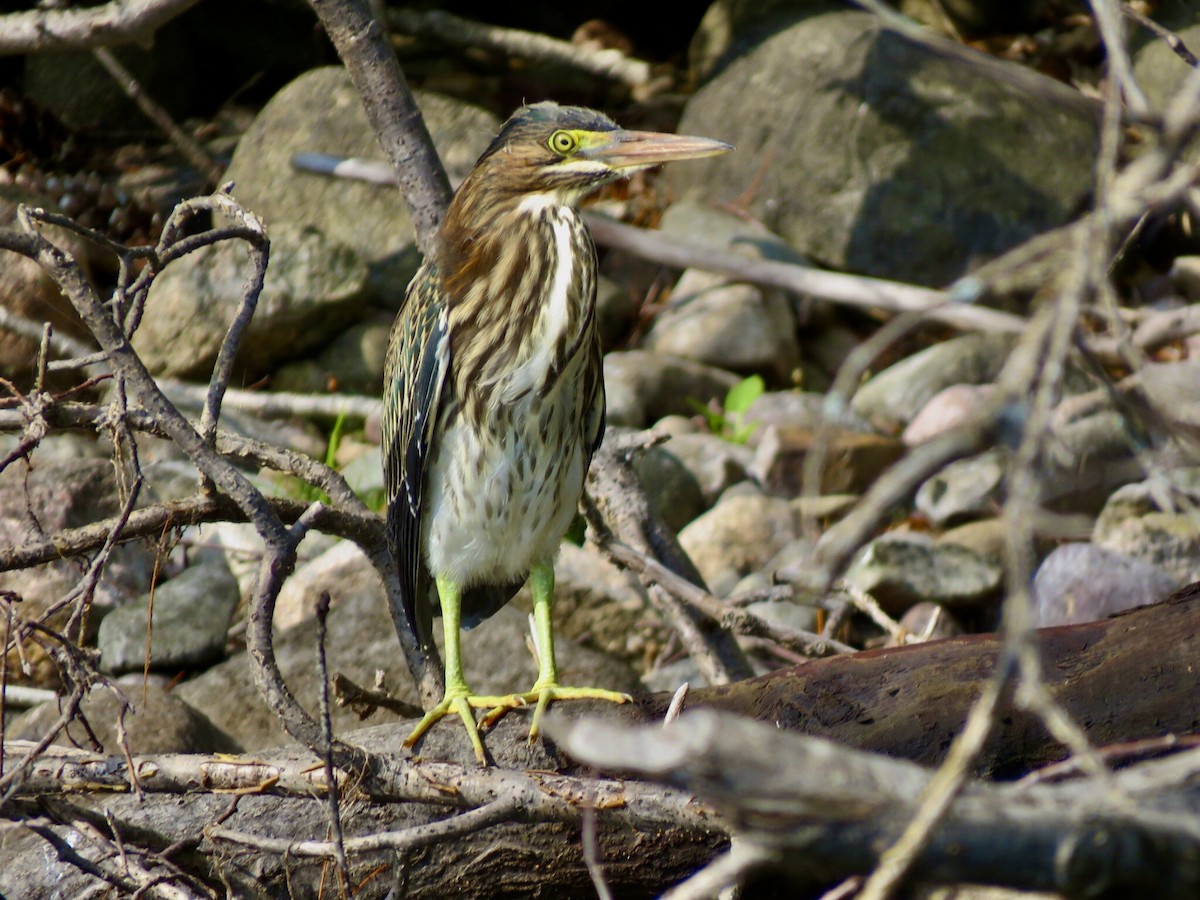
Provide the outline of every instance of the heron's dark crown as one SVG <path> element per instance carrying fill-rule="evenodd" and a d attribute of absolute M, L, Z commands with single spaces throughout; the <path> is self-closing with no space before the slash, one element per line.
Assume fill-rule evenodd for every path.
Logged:
<path fill-rule="evenodd" d="M 481 156 L 477 163 L 481 164 L 501 150 L 521 145 L 544 145 L 546 140 L 557 130 L 607 132 L 619 130 L 619 126 L 604 114 L 584 107 L 562 106 L 550 100 L 521 107 L 513 113 L 503 126 L 497 136 Z M 548 151 L 545 157 L 549 162 L 559 158 Z"/>

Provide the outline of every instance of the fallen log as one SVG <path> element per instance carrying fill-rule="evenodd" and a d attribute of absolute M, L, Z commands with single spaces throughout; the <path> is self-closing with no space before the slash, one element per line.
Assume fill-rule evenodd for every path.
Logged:
<path fill-rule="evenodd" d="M 459 727 L 439 724 L 417 749 L 425 761 L 402 759 L 399 749 L 405 725 L 383 726 L 341 736 L 368 751 L 376 764 L 368 771 L 347 773 L 342 814 L 347 841 L 385 832 L 402 835 L 390 846 L 350 845 L 351 874 L 364 880 L 357 897 L 383 896 L 395 888 L 412 897 L 528 896 L 571 897 L 591 892 L 594 872 L 603 870 L 620 897 L 654 896 L 725 848 L 731 824 L 689 791 L 611 778 L 590 782 L 555 745 L 528 746 L 526 713 L 512 713 L 484 737 L 496 766 L 479 770 Z M 59 852 L 87 853 L 89 834 L 119 832 L 126 855 L 145 849 L 147 881 L 162 875 L 202 896 L 227 882 L 248 896 L 273 894 L 287 886 L 313 888 L 331 874 L 322 770 L 309 752 L 295 747 L 243 759 L 134 757 L 133 770 L 157 775 L 140 779 L 141 799 L 132 793 L 128 765 L 118 756 L 49 750 L 1 811 L 5 819 L 36 825 L 0 850 L 0 889 L 8 895 L 36 894 L 38 883 L 84 888 L 98 878 L 66 862 L 47 867 L 43 850 L 53 834 L 63 839 Z M 840 744 L 928 765 L 938 764 L 995 663 L 1000 640 L 994 635 L 973 636 L 818 660 L 737 684 L 693 691 L 687 705 L 740 713 L 797 733 L 827 737 Z M 1035 635 L 1049 690 L 1097 745 L 1194 732 L 1200 719 L 1200 693 L 1195 690 L 1200 661 L 1200 589 L 1191 589 L 1163 602 L 1100 622 L 1043 630 Z M 1014 777 L 1065 755 L 1030 715 L 1006 708 L 979 768 L 982 775 Z M 860 870 L 874 858 L 846 834 L 865 834 L 863 823 L 813 823 L 826 873 Z M 594 713 L 630 724 L 660 721 L 670 698 L 644 694 L 628 706 L 561 704 L 559 715 L 572 718 Z M 486 818 L 453 837 L 421 837 L 417 829 L 504 800 L 501 817 Z M 924 860 L 920 872 L 961 877 L 970 873 L 937 857 Z M 583 850 L 588 817 L 593 815 L 599 865 L 587 865 Z M 901 824 L 904 803 L 877 823 L 876 838 Z M 5 772 L 20 764 L 22 751 L 6 746 Z M 832 858 L 840 846 L 854 858 Z M 952 840 L 932 845 L 956 852 Z"/>

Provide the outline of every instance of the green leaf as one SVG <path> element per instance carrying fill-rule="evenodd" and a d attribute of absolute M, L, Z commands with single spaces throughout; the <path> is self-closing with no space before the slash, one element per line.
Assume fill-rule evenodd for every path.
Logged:
<path fill-rule="evenodd" d="M 752 375 L 735 384 L 727 393 L 724 404 L 726 412 L 738 415 L 746 412 L 751 405 L 765 390 L 765 382 L 759 375 Z"/>

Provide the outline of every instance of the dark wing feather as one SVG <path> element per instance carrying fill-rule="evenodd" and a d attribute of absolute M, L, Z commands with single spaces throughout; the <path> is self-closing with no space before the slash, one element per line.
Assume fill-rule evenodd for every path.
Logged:
<path fill-rule="evenodd" d="M 397 564 L 405 614 L 410 629 L 424 647 L 431 643 L 430 575 L 425 564 L 421 538 L 421 524 L 424 510 L 427 462 L 441 408 L 450 362 L 450 346 L 447 314 L 436 267 L 427 262 L 414 279 L 391 332 L 387 357 L 382 422 L 382 447 L 387 498 L 387 530 L 390 549 Z"/>

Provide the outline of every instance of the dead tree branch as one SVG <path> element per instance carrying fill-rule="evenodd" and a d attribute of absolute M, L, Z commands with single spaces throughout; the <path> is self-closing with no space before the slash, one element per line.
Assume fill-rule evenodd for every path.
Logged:
<path fill-rule="evenodd" d="M 0 17 L 0 56 L 38 52 L 45 50 L 86 49 L 147 40 L 161 27 L 196 4 L 199 0 L 113 0 L 99 6 L 88 8 L 51 8 L 9 13 Z"/>

